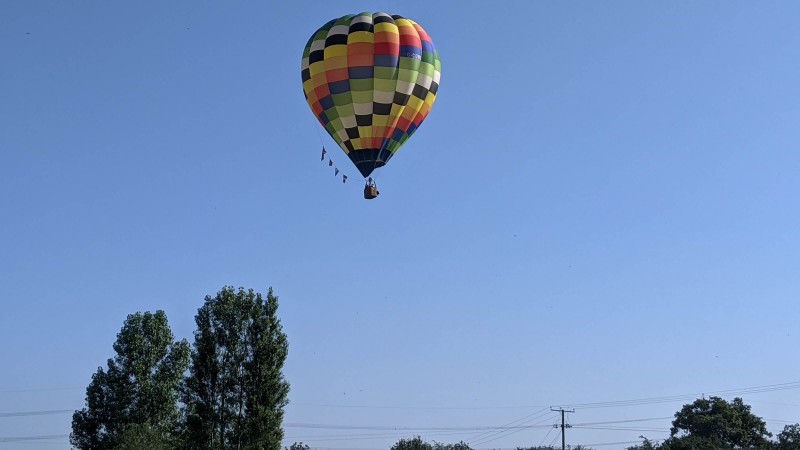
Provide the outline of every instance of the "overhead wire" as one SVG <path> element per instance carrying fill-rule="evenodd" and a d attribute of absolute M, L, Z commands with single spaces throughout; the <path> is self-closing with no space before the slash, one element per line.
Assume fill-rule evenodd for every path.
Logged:
<path fill-rule="evenodd" d="M 666 403 L 691 400 L 698 398 L 700 396 L 716 394 L 721 395 L 739 395 L 770 392 L 796 389 L 800 389 L 800 382 L 791 382 L 776 384 L 735 389 L 708 391 L 699 393 L 645 398 L 614 401 L 583 403 L 578 403 L 563 405 L 575 408 L 579 408 L 583 409 L 633 406 L 662 403 Z"/>
<path fill-rule="evenodd" d="M 545 428 L 552 429 L 554 424 L 550 422 L 554 419 L 551 417 L 532 425 L 531 428 Z M 495 438 L 484 441 L 481 443 L 483 444 L 494 441 L 502 437 L 504 438 L 524 430 L 520 429 L 521 430 L 516 430 L 505 433 L 503 436 L 499 436 Z"/>
<path fill-rule="evenodd" d="M 393 432 L 370 434 L 338 435 L 322 436 L 308 435 L 310 436 L 296 436 L 284 438 L 285 440 L 292 441 L 312 442 L 327 441 L 354 440 L 366 440 L 386 438 L 401 438 L 410 434 L 408 431 L 396 431 L 398 432 Z M 441 432 L 432 432 L 426 433 L 426 437 L 435 436 L 442 436 L 463 435 L 464 431 L 445 431 Z"/>
<path fill-rule="evenodd" d="M 482 410 L 505 409 L 522 409 L 545 408 L 541 405 L 533 406 L 412 406 L 390 405 L 348 405 L 305 403 L 291 403 L 292 406 L 316 407 L 339 408 L 368 409 L 394 409 L 401 410 L 405 409 L 412 410 Z"/>
<path fill-rule="evenodd" d="M 558 432 L 554 437 L 550 443 L 550 447 L 553 447 L 558 439 L 559 437 Z"/>
<path fill-rule="evenodd" d="M 37 416 L 52 415 L 69 413 L 73 413 L 75 410 L 45 410 L 41 411 L 7 412 L 0 412 L 0 418 L 14 417 Z"/>
<path fill-rule="evenodd" d="M 790 421 L 777 419 L 763 419 L 764 421 L 769 422 L 778 422 L 782 423 L 793 424 L 800 423 L 800 420 L 794 420 Z"/>
<path fill-rule="evenodd" d="M 542 416 L 541 412 L 550 412 L 540 410 L 521 418 L 500 426 L 474 427 L 434 427 L 435 430 L 448 430 L 446 431 L 431 431 L 432 427 L 350 426 L 346 429 L 393 429 L 385 433 L 370 433 L 292 436 L 285 439 L 290 440 L 301 440 L 305 442 L 314 442 L 328 440 L 363 440 L 402 436 L 415 431 L 430 431 L 425 435 L 433 436 L 459 435 L 466 431 L 481 429 L 488 430 L 467 438 L 474 445 L 481 445 L 517 432 L 528 429 L 544 428 L 543 423 L 553 419 L 552 417 L 534 424 L 530 424 L 531 421 Z M 653 418 L 628 419 L 613 421 L 588 422 L 571 425 L 572 428 L 579 428 L 601 430 L 641 431 L 665 431 L 666 429 L 660 429 L 644 427 L 604 427 L 599 425 L 617 424 L 669 419 L 672 417 L 657 417 Z M 287 427 L 301 425 L 305 428 L 318 428 L 317 424 L 286 424 Z M 553 430 L 553 423 L 546 426 L 549 430 L 542 440 L 541 445 Z M 342 426 L 325 426 L 324 428 L 342 429 Z"/>
<path fill-rule="evenodd" d="M 59 387 L 37 388 L 32 388 L 10 389 L 0 390 L 0 394 L 5 393 L 17 393 L 34 392 L 55 391 L 74 390 L 81 389 L 85 389 L 85 386 L 73 386 L 71 387 Z"/>
<path fill-rule="evenodd" d="M 555 428 L 555 424 L 554 423 L 552 427 L 550 427 L 550 428 L 541 441 L 539 445 L 540 446 L 542 446 L 547 438 L 550 434 Z"/>
<path fill-rule="evenodd" d="M 663 420 L 670 419 L 674 418 L 674 416 L 667 416 L 665 417 L 649 418 L 633 419 L 629 419 L 612 421 L 592 422 L 578 423 L 573 425 L 574 427 L 590 425 L 602 425 L 609 424 L 626 423 L 639 422 L 659 420 Z"/>
<path fill-rule="evenodd" d="M 35 436 L 24 436 L 4 437 L 0 437 L 0 443 L 19 442 L 35 441 L 44 440 L 64 439 L 69 437 L 69 435 L 37 435 Z"/>
<path fill-rule="evenodd" d="M 529 429 L 539 427 L 539 425 L 498 426 L 473 426 L 461 427 L 449 426 L 427 427 L 400 426 L 382 425 L 340 425 L 326 424 L 304 423 L 288 423 L 283 426 L 289 428 L 331 429 L 350 430 L 360 430 L 393 431 L 397 430 L 410 431 L 484 431 Z"/>
<path fill-rule="evenodd" d="M 634 441 L 625 441 L 613 442 L 599 443 L 581 444 L 585 447 L 596 447 L 614 445 L 620 445 L 637 444 L 641 444 L 641 440 L 638 440 Z"/>
<path fill-rule="evenodd" d="M 542 409 L 521 418 L 500 426 L 445 427 L 421 427 L 399 426 L 365 425 L 331 425 L 307 423 L 286 423 L 285 428 L 327 429 L 338 430 L 366 430 L 387 431 L 387 433 L 364 433 L 341 435 L 327 435 L 319 436 L 309 435 L 293 436 L 287 440 L 296 439 L 311 442 L 329 440 L 346 440 L 351 439 L 355 440 L 376 439 L 408 434 L 408 432 L 417 432 L 427 431 L 426 436 L 437 435 L 437 436 L 462 434 L 466 431 L 481 431 L 477 435 L 465 437 L 473 445 L 480 445 L 517 432 L 528 429 L 541 428 L 541 424 L 552 420 L 552 416 L 544 421 L 530 424 L 535 420 L 551 412 L 546 409 Z M 545 427 L 550 428 L 549 424 Z"/>
<path fill-rule="evenodd" d="M 526 428 L 520 428 L 509 430 L 502 430 L 495 433 L 489 436 L 480 439 L 475 442 L 474 441 L 474 445 L 482 445 L 496 440 L 505 437 L 509 436 L 525 429 L 530 429 L 536 427 L 542 427 L 542 423 L 549 422 L 553 418 L 548 418 L 535 424 L 527 425 Z M 522 423 L 528 423 L 534 419 L 532 418 L 527 422 Z M 548 427 L 551 425 L 547 425 Z"/>
<path fill-rule="evenodd" d="M 651 397 L 583 403 L 566 403 L 561 406 L 583 409 L 634 406 L 692 400 L 704 395 L 741 395 L 800 389 L 800 381 L 791 382 L 723 390 L 719 390 L 667 396 Z M 294 406 L 326 407 L 333 408 L 393 409 L 429 409 L 434 410 L 438 409 L 445 410 L 450 409 L 459 410 L 482 409 L 522 409 L 545 408 L 550 405 L 508 405 L 475 407 L 461 406 L 418 406 L 396 405 L 364 405 L 297 403 L 293 403 Z"/>
<path fill-rule="evenodd" d="M 660 432 L 669 431 L 669 428 L 661 428 L 639 427 L 599 427 L 587 426 L 574 426 L 571 428 L 580 429 L 600 430 L 617 431 L 633 431 L 642 432 L 646 431 L 655 432 Z"/>
<path fill-rule="evenodd" d="M 536 418 L 542 414 L 540 413 L 545 413 L 548 411 L 545 409 L 541 409 L 523 417 L 515 420 L 502 426 L 510 426 L 514 425 L 518 423 L 525 423 L 525 420 L 530 419 Z M 496 434 L 496 431 L 487 431 L 476 435 L 469 438 L 471 442 L 477 444 L 484 439 L 490 435 Z"/>

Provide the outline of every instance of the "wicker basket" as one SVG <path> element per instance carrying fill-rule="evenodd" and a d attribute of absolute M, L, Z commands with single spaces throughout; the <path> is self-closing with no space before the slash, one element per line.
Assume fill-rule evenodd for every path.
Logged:
<path fill-rule="evenodd" d="M 379 191 L 378 191 L 376 186 L 371 186 L 367 185 L 364 189 L 364 198 L 367 199 L 372 199 L 376 198 L 379 194 Z"/>

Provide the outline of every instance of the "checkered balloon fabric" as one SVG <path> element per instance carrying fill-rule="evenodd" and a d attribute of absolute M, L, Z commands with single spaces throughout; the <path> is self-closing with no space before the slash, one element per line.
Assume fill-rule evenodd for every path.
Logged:
<path fill-rule="evenodd" d="M 386 164 L 416 130 L 427 116 L 434 102 L 439 85 L 441 68 L 438 54 L 430 38 L 421 26 L 410 19 L 379 12 L 345 16 L 328 22 L 313 34 L 303 52 L 301 69 L 304 94 L 310 107 L 321 124 L 349 157 L 364 177 L 368 177 L 373 170 Z"/>

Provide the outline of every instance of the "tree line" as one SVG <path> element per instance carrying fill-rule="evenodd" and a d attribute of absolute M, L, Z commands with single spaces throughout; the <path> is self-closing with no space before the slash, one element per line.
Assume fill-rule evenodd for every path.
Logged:
<path fill-rule="evenodd" d="M 627 448 L 627 450 L 800 450 L 800 423 L 786 425 L 781 432 L 774 436 L 767 430 L 765 421 L 751 412 L 751 406 L 744 403 L 741 398 L 735 398 L 730 403 L 722 398 L 713 396 L 708 398 L 701 398 L 685 405 L 675 413 L 669 437 L 660 442 L 643 437 L 641 443 Z M 417 437 L 400 439 L 390 450 L 475 450 L 463 441 L 456 444 L 429 443 Z M 540 446 L 516 447 L 516 450 L 560 450 L 561 446 Z M 568 450 L 595 450 L 589 447 L 581 445 L 567 445 Z M 311 450 L 301 443 L 292 446 L 289 450 Z"/>
<path fill-rule="evenodd" d="M 116 354 L 94 373 L 86 391 L 86 406 L 73 414 L 70 443 L 80 450 L 281 450 L 283 411 L 288 402 L 289 384 L 281 373 L 288 353 L 288 341 L 277 315 L 278 299 L 270 288 L 265 297 L 253 291 L 226 286 L 213 297 L 207 295 L 195 318 L 196 328 L 191 346 L 185 339 L 176 342 L 163 311 L 129 314 L 112 346 Z M 675 413 L 669 437 L 659 442 L 646 438 L 626 450 L 800 450 L 800 424 L 787 425 L 776 437 L 767 431 L 765 421 L 754 414 L 740 397 L 730 402 L 718 397 L 696 399 Z M 473 450 L 468 443 L 447 444 L 436 442 L 429 443 L 417 436 L 398 440 L 390 450 Z M 284 450 L 311 450 L 307 444 L 296 442 Z M 551 446 L 516 447 L 520 450 L 558 450 Z M 568 446 L 572 450 L 591 450 L 587 446 Z"/>
<path fill-rule="evenodd" d="M 670 431 L 670 436 L 661 442 L 654 441 L 644 438 L 642 443 L 628 448 L 627 450 L 766 450 L 800 450 L 800 424 L 786 425 L 780 433 L 773 440 L 773 434 L 767 431 L 765 420 L 752 413 L 751 408 L 738 397 L 729 402 L 720 397 L 713 396 L 708 398 L 700 398 L 689 404 L 685 405 L 675 414 Z"/>
<path fill-rule="evenodd" d="M 82 450 L 229 450 L 281 449 L 283 410 L 288 401 L 289 384 L 284 378 L 282 370 L 288 351 L 288 341 L 277 315 L 278 299 L 270 288 L 265 297 L 253 291 L 225 286 L 215 297 L 207 296 L 195 317 L 196 328 L 192 345 L 185 340 L 175 341 L 164 311 L 129 314 L 114 344 L 115 357 L 108 359 L 106 369 L 99 366 L 86 390 L 86 406 L 73 414 L 70 441 L 75 448 Z"/>

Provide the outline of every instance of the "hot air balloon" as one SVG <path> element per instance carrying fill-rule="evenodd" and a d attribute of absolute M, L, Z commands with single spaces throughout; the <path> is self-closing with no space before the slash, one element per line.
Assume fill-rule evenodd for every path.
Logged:
<path fill-rule="evenodd" d="M 422 27 L 412 20 L 396 15 L 379 12 L 345 16 L 327 22 L 312 35 L 305 47 L 301 63 L 303 90 L 308 104 L 320 123 L 350 159 L 364 178 L 370 178 L 365 189 L 365 198 L 374 198 L 378 193 L 370 176 L 375 169 L 384 166 L 417 129 L 427 116 L 434 102 L 439 85 L 441 68 L 438 54 L 431 39 Z"/>

